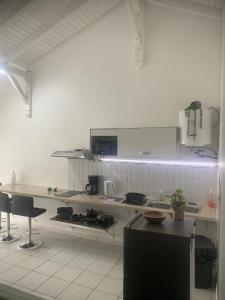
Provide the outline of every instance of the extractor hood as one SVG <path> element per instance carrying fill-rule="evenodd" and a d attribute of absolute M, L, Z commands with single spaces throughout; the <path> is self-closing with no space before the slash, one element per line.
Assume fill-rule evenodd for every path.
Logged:
<path fill-rule="evenodd" d="M 73 150 L 62 150 L 56 151 L 51 154 L 52 157 L 58 157 L 70 159 L 84 159 L 93 160 L 94 158 L 90 151 L 87 149 L 77 149 Z"/>

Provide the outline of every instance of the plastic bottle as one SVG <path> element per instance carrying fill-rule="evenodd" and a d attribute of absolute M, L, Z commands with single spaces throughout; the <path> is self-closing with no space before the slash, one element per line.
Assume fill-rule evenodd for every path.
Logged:
<path fill-rule="evenodd" d="M 213 208 L 214 207 L 214 203 L 212 190 L 209 190 L 208 195 L 208 206 L 209 208 Z"/>
<path fill-rule="evenodd" d="M 165 198 L 164 200 L 164 192 L 163 191 L 159 191 L 159 197 L 158 201 L 160 202 L 164 202 Z"/>
<path fill-rule="evenodd" d="M 14 186 L 15 186 L 16 182 L 16 175 L 14 169 L 11 177 L 11 185 Z"/>

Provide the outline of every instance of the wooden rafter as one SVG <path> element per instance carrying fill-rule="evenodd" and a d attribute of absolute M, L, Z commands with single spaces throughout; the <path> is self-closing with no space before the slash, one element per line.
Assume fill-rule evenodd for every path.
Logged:
<path fill-rule="evenodd" d="M 18 1 L 12 0 L 1 0 L 0 3 L 0 10 L 6 7 L 8 7 L 9 12 L 3 17 L 0 18 L 0 26 L 1 26 L 12 18 L 23 8 L 32 0 L 16 0 Z"/>
<path fill-rule="evenodd" d="M 54 22 L 49 23 L 45 25 L 42 29 L 35 34 L 17 47 L 4 58 L 5 62 L 11 62 L 15 60 L 16 58 L 20 56 L 34 45 L 34 43 L 38 41 L 44 37 L 45 36 L 51 33 L 56 27 L 58 25 L 65 21 L 66 18 L 70 17 L 71 14 L 79 7 L 84 4 L 88 0 L 81 0 L 73 2 L 75 3 L 71 6 L 54 20 Z"/>
<path fill-rule="evenodd" d="M 130 17 L 132 24 L 134 36 L 134 59 L 135 65 L 139 68 L 143 67 L 144 63 L 144 17 L 143 10 L 144 0 L 126 0 L 126 4 Z"/>

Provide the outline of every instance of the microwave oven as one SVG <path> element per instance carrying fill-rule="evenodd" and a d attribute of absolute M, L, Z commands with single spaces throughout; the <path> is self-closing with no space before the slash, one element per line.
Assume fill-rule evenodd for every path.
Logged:
<path fill-rule="evenodd" d="M 118 140 L 117 133 L 115 130 L 103 129 L 99 130 L 91 129 L 90 144 L 91 153 L 95 155 L 106 156 L 117 156 Z"/>

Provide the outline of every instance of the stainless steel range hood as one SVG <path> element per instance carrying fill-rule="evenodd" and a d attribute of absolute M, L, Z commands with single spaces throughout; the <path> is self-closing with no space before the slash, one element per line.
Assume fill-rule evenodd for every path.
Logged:
<path fill-rule="evenodd" d="M 76 149 L 72 150 L 62 150 L 56 151 L 51 154 L 52 157 L 58 157 L 70 159 L 82 159 L 93 160 L 94 158 L 94 157 L 88 149 Z"/>

